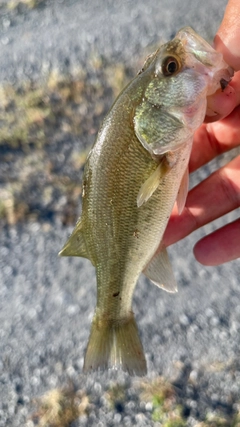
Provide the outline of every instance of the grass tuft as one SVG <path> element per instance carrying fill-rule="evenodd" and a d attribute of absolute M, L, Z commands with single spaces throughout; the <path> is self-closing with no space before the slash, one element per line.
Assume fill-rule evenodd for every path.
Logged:
<path fill-rule="evenodd" d="M 28 9 L 33 9 L 38 7 L 39 6 L 44 4 L 45 2 L 45 0 L 8 0 L 8 3 L 7 1 L 6 5 L 9 10 L 14 10 L 20 7 L 24 7 Z"/>
<path fill-rule="evenodd" d="M 102 58 L 93 54 L 86 66 L 87 72 L 81 69 L 75 70 L 73 75 L 60 75 L 57 71 L 53 71 L 41 82 L 25 82 L 18 86 L 0 85 L 0 221 L 11 225 L 20 221 L 31 220 L 48 220 L 48 218 L 59 218 L 63 224 L 74 224 L 79 213 L 81 186 L 81 176 L 88 152 L 102 120 L 116 96 L 127 82 L 128 70 L 121 64 L 109 64 Z"/>
<path fill-rule="evenodd" d="M 69 427 L 72 422 L 81 416 L 87 413 L 89 406 L 89 400 L 85 393 L 79 390 L 75 392 L 72 388 L 68 389 L 54 389 L 48 392 L 43 396 L 36 402 L 38 406 L 38 410 L 32 417 L 39 427 Z"/>
<path fill-rule="evenodd" d="M 158 377 L 151 381 L 147 380 L 143 381 L 139 384 L 140 390 L 141 390 L 140 395 L 141 400 L 148 402 L 152 404 L 152 421 L 161 423 L 162 427 L 186 427 L 186 421 L 182 414 L 182 407 L 178 404 L 176 395 L 174 387 L 169 383 L 162 377 Z"/>

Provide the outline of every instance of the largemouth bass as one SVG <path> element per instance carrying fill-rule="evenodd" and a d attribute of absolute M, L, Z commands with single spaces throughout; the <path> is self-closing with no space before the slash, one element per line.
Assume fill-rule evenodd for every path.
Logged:
<path fill-rule="evenodd" d="M 157 250 L 176 200 L 180 214 L 184 206 L 188 190 L 188 165 L 194 132 L 202 123 L 206 114 L 207 96 L 212 94 L 219 88 L 225 86 L 231 77 L 232 71 L 223 60 L 222 56 L 190 28 L 186 27 L 178 32 L 174 39 L 163 45 L 154 53 L 147 58 L 142 69 L 117 98 L 104 121 L 86 163 L 83 179 L 82 203 L 82 214 L 72 234 L 60 253 L 65 256 L 79 256 L 89 258 L 96 269 L 97 283 L 97 303 L 84 363 L 84 371 L 95 370 L 99 368 L 120 367 L 131 374 L 144 375 L 147 369 L 143 350 L 132 310 L 132 296 L 139 276 L 142 272 L 158 286 L 170 292 L 177 292 L 177 287 L 165 247 Z"/>

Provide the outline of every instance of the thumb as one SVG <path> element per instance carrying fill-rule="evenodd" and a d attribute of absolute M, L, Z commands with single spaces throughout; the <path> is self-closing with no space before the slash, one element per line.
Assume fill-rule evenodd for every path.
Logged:
<path fill-rule="evenodd" d="M 239 50 L 240 42 L 240 0 L 229 0 L 225 12 L 223 20 L 217 33 L 214 40 L 214 43 L 216 50 L 221 52 L 225 60 L 235 71 L 240 70 L 240 48 Z"/>

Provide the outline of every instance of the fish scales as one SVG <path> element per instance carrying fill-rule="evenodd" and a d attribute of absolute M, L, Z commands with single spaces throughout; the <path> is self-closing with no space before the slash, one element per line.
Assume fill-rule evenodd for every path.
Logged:
<path fill-rule="evenodd" d="M 94 231 L 86 238 L 94 240 L 96 247 L 103 247 L 104 242 L 107 242 L 107 248 L 91 255 L 97 268 L 98 291 L 97 302 L 97 308 L 99 315 L 106 312 L 106 306 L 109 313 L 124 317 L 131 311 L 132 294 L 138 277 L 157 248 L 165 225 L 176 198 L 177 189 L 172 185 L 176 180 L 176 173 L 181 182 L 181 176 L 186 168 L 189 155 L 181 153 L 182 160 L 185 164 L 178 163 L 179 167 L 171 171 L 165 178 L 159 188 L 146 205 L 137 208 L 137 197 L 139 189 L 148 176 L 155 170 L 157 164 L 140 144 L 133 132 L 133 125 L 131 120 L 132 110 L 132 103 L 122 111 L 122 99 L 120 105 L 116 103 L 111 113 L 111 125 L 114 129 L 113 135 L 109 131 L 105 137 L 105 143 L 100 152 L 97 143 L 92 150 L 89 159 L 89 167 L 92 171 L 90 181 L 87 185 L 92 206 L 90 210 L 86 209 Z M 107 158 L 114 159 L 107 168 L 102 167 Z M 172 192 L 165 193 L 166 186 L 172 187 Z M 121 117 L 119 124 L 115 129 L 115 115 L 117 120 Z M 112 293 L 120 292 L 117 298 L 113 298 Z M 135 83 L 129 95 L 135 92 Z M 99 137 L 99 144 L 101 144 L 101 131 Z M 82 210 L 85 212 L 85 205 Z"/>
<path fill-rule="evenodd" d="M 207 95 L 215 92 L 220 86 L 220 79 L 230 80 L 232 71 L 223 60 L 221 55 L 216 52 L 189 27 L 179 31 L 174 40 L 161 47 L 147 59 L 143 68 L 139 74 L 123 91 L 116 100 L 101 127 L 94 145 L 88 157 L 83 178 L 83 195 L 82 214 L 72 234 L 60 254 L 68 256 L 83 256 L 89 258 L 96 268 L 97 284 L 97 302 L 84 362 L 84 371 L 114 367 L 120 367 L 131 374 L 144 375 L 147 369 L 143 349 L 132 310 L 133 293 L 141 271 L 156 284 L 169 292 L 176 292 L 176 285 L 165 247 L 159 246 L 176 199 L 180 213 L 183 208 L 188 190 L 188 173 L 187 169 L 194 132 L 204 119 L 207 103 Z"/>

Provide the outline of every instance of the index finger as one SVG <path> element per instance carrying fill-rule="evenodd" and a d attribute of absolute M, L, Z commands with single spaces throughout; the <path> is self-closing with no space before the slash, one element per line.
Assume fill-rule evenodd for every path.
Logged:
<path fill-rule="evenodd" d="M 214 42 L 216 50 L 222 53 L 225 60 L 235 71 L 240 70 L 240 55 L 239 51 L 240 37 L 240 0 L 229 0 L 225 12 L 223 20 L 217 33 Z"/>
<path fill-rule="evenodd" d="M 206 123 L 219 120 L 229 115 L 236 107 L 236 106 L 240 104 L 240 71 L 237 71 L 230 82 L 224 90 L 219 89 L 216 93 L 212 95 L 207 98 L 207 110 L 205 120 Z"/>
<path fill-rule="evenodd" d="M 189 164 L 189 171 L 192 172 L 207 163 L 218 155 L 228 151 L 240 145 L 240 106 L 238 106 L 231 114 L 224 119 L 213 123 L 204 124 L 195 132 L 194 141 Z"/>

